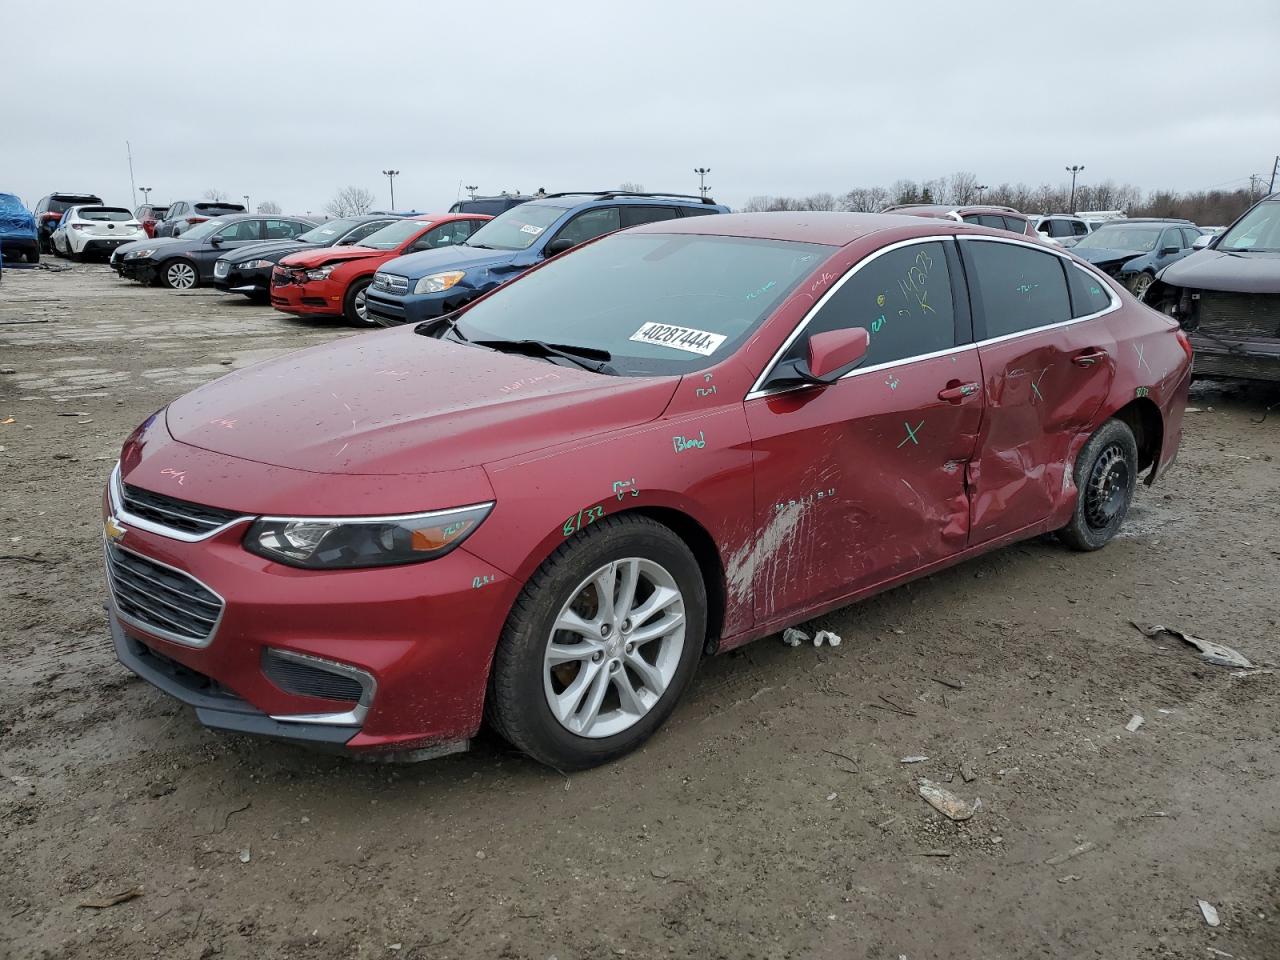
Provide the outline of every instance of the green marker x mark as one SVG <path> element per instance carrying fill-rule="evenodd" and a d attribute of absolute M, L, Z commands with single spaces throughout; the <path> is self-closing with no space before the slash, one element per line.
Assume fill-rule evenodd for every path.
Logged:
<path fill-rule="evenodd" d="M 900 448 L 909 441 L 918 446 L 919 442 L 917 436 L 918 431 L 922 428 L 924 422 L 923 420 L 913 429 L 908 422 L 904 422 L 904 426 L 907 432 L 907 436 L 896 446 Z"/>

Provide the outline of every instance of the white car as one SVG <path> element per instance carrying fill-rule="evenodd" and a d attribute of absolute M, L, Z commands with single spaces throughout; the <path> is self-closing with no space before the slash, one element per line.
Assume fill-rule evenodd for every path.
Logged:
<path fill-rule="evenodd" d="M 1091 232 L 1091 228 L 1087 221 L 1081 218 L 1058 214 L 1060 215 L 1034 216 L 1030 218 L 1042 239 L 1056 245 L 1070 246 Z"/>
<path fill-rule="evenodd" d="M 52 234 L 51 240 L 54 253 L 76 259 L 84 258 L 94 255 L 108 255 L 122 244 L 146 238 L 145 230 L 128 209 L 103 206 L 83 205 L 71 207 L 63 215 L 57 229 Z"/>

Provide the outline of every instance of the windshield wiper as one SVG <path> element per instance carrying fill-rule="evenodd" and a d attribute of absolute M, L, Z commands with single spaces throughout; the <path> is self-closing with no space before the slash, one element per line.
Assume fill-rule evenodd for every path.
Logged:
<path fill-rule="evenodd" d="M 609 351 L 598 348 L 565 344 L 556 344 L 534 339 L 521 339 L 517 340 L 472 340 L 473 344 L 486 347 L 502 352 L 532 353 L 546 357 L 558 357 L 569 361 L 585 369 L 602 374 L 615 375 L 616 371 L 608 362 L 612 356 Z"/>
<path fill-rule="evenodd" d="M 472 248 L 484 249 L 494 249 L 494 248 L 485 244 L 471 243 L 468 242 L 464 244 Z"/>

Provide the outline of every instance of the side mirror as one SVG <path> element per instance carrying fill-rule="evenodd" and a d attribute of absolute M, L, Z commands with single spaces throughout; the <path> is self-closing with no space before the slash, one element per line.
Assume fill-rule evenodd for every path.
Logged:
<path fill-rule="evenodd" d="M 221 237 L 214 235 L 216 236 L 211 237 L 209 242 L 213 246 L 217 247 L 222 245 L 223 241 Z"/>
<path fill-rule="evenodd" d="M 808 371 L 813 378 L 824 383 L 832 382 L 866 357 L 871 337 L 865 328 L 858 327 L 833 330 L 811 336 L 808 346 Z"/>
<path fill-rule="evenodd" d="M 1160 252 L 1161 255 L 1168 255 L 1180 252 L 1181 248 L 1175 245 L 1170 245 L 1162 248 Z"/>
<path fill-rule="evenodd" d="M 546 257 L 552 257 L 573 248 L 577 244 L 573 239 L 561 237 L 551 241 L 546 247 L 544 252 Z"/>
<path fill-rule="evenodd" d="M 337 243 L 336 246 L 350 246 L 355 244 L 356 240 L 352 238 L 344 238 Z"/>
<path fill-rule="evenodd" d="M 1199 250 L 1208 248 L 1214 236 L 1205 234 L 1198 237 L 1193 241 L 1192 249 Z"/>

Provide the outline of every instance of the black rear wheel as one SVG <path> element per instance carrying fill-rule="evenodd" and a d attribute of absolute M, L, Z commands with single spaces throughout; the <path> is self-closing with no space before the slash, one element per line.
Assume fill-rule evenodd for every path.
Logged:
<path fill-rule="evenodd" d="M 371 280 L 367 278 L 352 282 L 344 298 L 343 314 L 348 323 L 358 326 L 369 326 L 376 325 L 368 318 L 366 296 Z"/>
<path fill-rule="evenodd" d="M 1070 523 L 1059 531 L 1060 538 L 1074 549 L 1084 551 L 1096 550 L 1106 545 L 1118 532 L 1126 517 L 1136 489 L 1139 466 L 1137 445 L 1131 429 L 1122 420 L 1110 419 L 1103 424 L 1084 446 L 1075 464 L 1074 477 L 1078 492 L 1076 506 Z"/>

